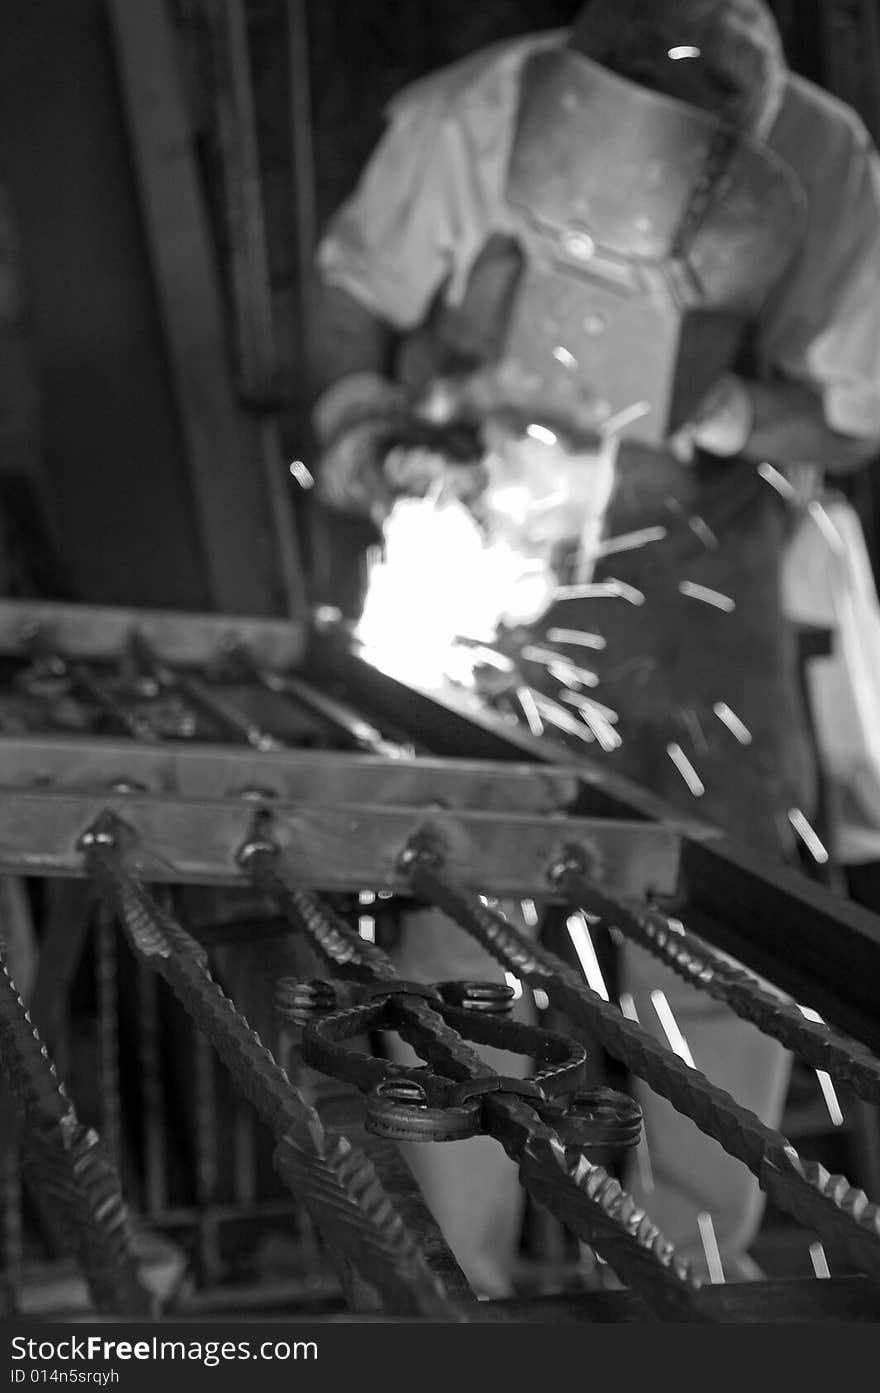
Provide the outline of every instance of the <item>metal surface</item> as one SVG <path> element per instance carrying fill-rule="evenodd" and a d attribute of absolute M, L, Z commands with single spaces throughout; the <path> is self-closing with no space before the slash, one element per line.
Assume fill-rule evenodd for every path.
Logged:
<path fill-rule="evenodd" d="M 457 875 L 498 895 L 554 895 L 550 874 L 560 859 L 575 849 L 601 885 L 630 894 L 672 894 L 676 887 L 677 847 L 675 836 L 661 828 L 574 818 L 356 804 L 262 803 L 269 814 L 292 877 L 299 882 L 336 890 L 376 889 L 406 891 L 407 883 L 398 866 L 400 854 L 413 834 L 424 831 L 444 844 Z M 226 885 L 238 882 L 237 850 L 250 835 L 255 811 L 253 800 L 196 800 L 145 796 L 135 793 L 75 794 L 16 790 L 14 797 L 0 800 L 0 869 L 41 876 L 83 874 L 77 850 L 78 838 L 102 811 L 118 813 L 138 841 L 138 872 L 150 881 Z"/>
<path fill-rule="evenodd" d="M 285 650 L 278 626 L 199 618 L 191 648 L 186 615 L 151 630 L 148 617 L 112 610 L 109 641 L 99 612 L 45 606 L 35 626 L 32 605 L 0 605 L 0 648 L 12 716 L 30 715 L 23 732 L 0 738 L 0 867 L 58 890 L 57 875 L 71 883 L 50 909 L 34 997 L 53 1037 L 66 1032 L 66 1008 L 80 957 L 97 972 L 96 1046 L 104 1093 L 98 1107 L 115 1152 L 130 1146 L 130 1105 L 122 1109 L 125 1013 L 136 1003 L 137 1112 L 145 1132 L 140 1181 L 143 1212 L 168 1232 L 188 1233 L 201 1289 L 221 1291 L 229 1278 L 223 1233 L 258 1212 L 275 1221 L 285 1202 L 266 1192 L 254 1145 L 265 1139 L 304 1254 L 330 1253 L 349 1309 L 442 1319 L 490 1319 L 476 1303 L 391 1138 L 488 1133 L 517 1161 L 523 1186 L 569 1232 L 604 1256 L 632 1288 L 620 1319 L 754 1320 L 750 1304 L 707 1297 L 653 1224 L 606 1169 L 602 1147 L 635 1143 L 639 1123 L 614 1096 L 554 1099 L 542 1081 L 551 1039 L 493 1017 L 495 994 L 460 983 L 427 987 L 398 982 L 383 950 L 355 932 L 358 915 L 381 916 L 380 892 L 401 912 L 408 896 L 439 905 L 568 1022 L 687 1115 L 755 1173 L 777 1207 L 871 1277 L 880 1277 L 880 1217 L 866 1194 L 798 1151 L 585 985 L 579 972 L 519 934 L 487 898 L 578 906 L 641 942 L 685 976 L 867 1100 L 878 1096 L 877 1015 L 868 1005 L 880 966 L 880 936 L 875 918 L 728 841 L 715 829 L 671 814 L 660 802 L 544 737 L 531 737 L 457 693 L 418 692 L 369 667 L 331 636 Z M 284 1000 L 295 1009 L 283 1027 L 285 1071 L 265 1046 L 266 967 L 315 950 L 340 980 L 319 990 L 313 977 Z M 351 1056 L 349 1035 L 372 1028 L 397 1030 L 428 1064 L 414 1076 L 369 1055 Z M 539 1075 L 529 1083 L 490 1073 L 469 1040 L 538 1053 Z M 82 895 L 84 874 L 123 928 L 135 962 L 98 919 L 94 960 L 87 933 L 96 921 Z M 196 1072 L 182 1139 L 171 1052 L 185 1041 Z M 327 1097 L 308 1061 L 358 1081 L 368 1101 Z M 227 1099 L 215 1052 L 255 1111 Z M 174 996 L 193 1022 L 164 1043 Z M 354 909 L 349 924 L 321 897 L 330 892 Z M 870 1305 L 871 1284 L 853 1298 L 854 1320 Z M 130 716 L 143 715 L 158 738 L 142 739 Z M 799 1002 L 822 1012 L 828 1027 L 800 1016 Z M 169 721 L 161 704 L 170 693 L 180 709 Z M 183 911 L 197 885 L 196 923 Z M 261 1036 L 246 1022 L 254 1007 Z M 72 666 L 89 680 L 70 683 Z"/>

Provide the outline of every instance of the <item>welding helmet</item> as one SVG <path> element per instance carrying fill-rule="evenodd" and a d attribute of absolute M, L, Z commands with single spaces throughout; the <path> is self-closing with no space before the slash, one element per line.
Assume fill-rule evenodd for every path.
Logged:
<path fill-rule="evenodd" d="M 780 35 L 774 19 L 763 0 L 590 0 L 575 20 L 568 45 L 621 76 L 657 92 L 703 108 L 741 130 L 760 137 L 766 134 L 779 109 L 787 71 Z"/>

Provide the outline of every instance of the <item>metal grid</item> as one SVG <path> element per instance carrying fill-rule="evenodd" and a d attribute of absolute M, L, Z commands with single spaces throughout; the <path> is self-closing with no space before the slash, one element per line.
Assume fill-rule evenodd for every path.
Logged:
<path fill-rule="evenodd" d="M 395 1149 L 395 1140 L 489 1133 L 513 1156 L 531 1198 L 602 1255 L 626 1283 L 626 1319 L 755 1320 L 756 1295 L 703 1287 L 614 1177 L 613 1156 L 638 1139 L 638 1111 L 622 1094 L 584 1089 L 579 1033 L 585 1032 L 751 1169 L 776 1204 L 844 1253 L 858 1277 L 789 1289 L 789 1309 L 873 1311 L 880 1271 L 880 1214 L 863 1193 L 811 1161 L 590 989 L 570 965 L 518 933 L 502 905 L 521 898 L 581 908 L 642 945 L 872 1105 L 878 1100 L 877 1034 L 849 963 L 811 977 L 811 955 L 843 943 L 876 972 L 880 943 L 874 918 L 743 854 L 707 829 L 669 818 L 638 790 L 601 778 L 548 742 L 530 742 L 365 671 L 350 654 L 310 645 L 307 681 L 302 678 L 304 635 L 287 625 L 4 604 L 0 632 L 13 699 L 3 704 L 0 869 L 54 888 L 30 1008 L 54 1055 L 75 1062 L 63 1039 L 64 998 L 89 937 L 94 985 L 100 1140 L 65 1100 L 34 1028 L 6 975 L 2 1043 L 31 1184 L 51 1246 L 76 1253 L 98 1310 L 172 1309 L 181 1292 L 149 1282 L 121 1193 L 131 1191 L 119 1031 L 133 1029 L 139 1082 L 138 1226 L 190 1230 L 201 1289 L 217 1286 L 224 1268 L 222 1233 L 240 1217 L 287 1218 L 316 1269 L 290 1299 L 313 1300 L 336 1290 L 354 1310 L 458 1320 L 493 1318 L 472 1294 Z M 362 890 L 435 904 L 571 1022 L 571 1036 L 518 1026 L 504 1017 L 505 998 L 463 983 L 427 988 L 398 980 L 390 960 L 336 911 Z M 171 1194 L 163 1016 L 172 995 L 191 1021 L 186 1203 Z M 263 1038 L 248 1024 L 255 979 L 236 972 L 231 1000 L 221 945 L 238 937 L 283 946 L 295 970 L 279 972 L 272 1001 L 254 999 Z M 803 953 L 768 985 L 753 921 L 781 909 L 797 920 Z M 428 1063 L 416 1076 L 348 1048 L 347 1040 L 373 1029 L 397 1029 Z M 18 1178 L 11 1147 L 5 1156 L 5 1284 L 14 1302 L 22 1256 Z M 494 1077 L 469 1042 L 501 1043 L 538 1061 L 530 1081 Z M 683 925 L 669 909 L 685 882 L 698 923 Z M 837 1028 L 802 1017 L 795 1001 L 815 1001 Z M 232 1193 L 224 1193 L 219 1155 L 231 1154 Z M 452 760 L 442 741 L 487 756 Z M 219 1093 L 227 1073 L 245 1105 Z M 272 1184 L 259 1170 L 267 1142 Z M 27 728 L 34 709 L 50 731 Z"/>

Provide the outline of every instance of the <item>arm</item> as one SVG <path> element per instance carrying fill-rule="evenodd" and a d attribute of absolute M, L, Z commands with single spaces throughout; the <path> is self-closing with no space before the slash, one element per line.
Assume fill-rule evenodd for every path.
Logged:
<path fill-rule="evenodd" d="M 844 433 L 829 426 L 823 401 L 817 390 L 796 382 L 759 382 L 729 375 L 723 378 L 706 399 L 694 422 L 683 433 L 691 444 L 722 458 L 742 455 L 758 461 L 766 460 L 782 466 L 809 463 L 830 474 L 845 474 L 866 465 L 880 450 L 880 428 L 859 434 Z"/>
<path fill-rule="evenodd" d="M 725 378 L 707 399 L 688 433 L 694 443 L 719 456 L 739 454 L 784 465 L 809 463 L 829 473 L 847 473 L 867 463 L 880 449 L 880 157 L 856 118 L 825 125 L 814 123 L 802 136 L 812 155 L 807 171 L 809 218 L 805 241 L 796 259 L 760 315 L 756 327 L 757 374 L 754 379 Z"/>

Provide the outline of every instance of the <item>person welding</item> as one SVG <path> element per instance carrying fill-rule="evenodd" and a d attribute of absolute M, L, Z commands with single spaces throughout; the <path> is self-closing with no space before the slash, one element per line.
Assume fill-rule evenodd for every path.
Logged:
<path fill-rule="evenodd" d="M 854 110 L 788 70 L 774 19 L 763 0 L 591 0 L 568 30 L 531 34 L 493 46 L 405 88 L 390 104 L 387 129 L 349 200 L 335 213 L 318 248 L 314 427 L 320 450 L 318 485 L 326 505 L 381 522 L 396 499 L 447 480 L 452 490 L 486 508 L 485 434 L 475 429 L 472 448 L 446 449 L 450 426 L 485 421 L 563 419 L 577 428 L 531 441 L 541 469 L 553 471 L 573 511 L 561 533 L 583 545 L 583 518 L 593 518 L 587 574 L 625 587 L 551 608 L 541 621 L 601 635 L 605 646 L 590 655 L 603 702 L 616 713 L 621 741 L 600 759 L 680 809 L 769 854 L 793 855 L 792 811 L 808 816 L 815 796 L 813 761 L 800 700 L 795 639 L 781 612 L 778 575 L 788 519 L 776 483 L 802 464 L 832 473 L 862 468 L 880 447 L 880 159 Z M 756 1275 L 748 1252 L 761 1222 L 762 1200 L 754 1178 L 661 1099 L 641 1094 L 652 1176 L 630 1176 L 629 1187 L 682 1256 L 705 1268 L 699 1221 L 709 1214 L 727 1279 Z M 698 1067 L 771 1125 L 779 1124 L 790 1064 L 779 1047 L 633 950 L 622 955 L 622 982 L 641 1023 L 657 1030 L 656 992 L 664 994 Z M 517 1209 L 515 1172 L 493 1142 L 422 1149 L 419 1177 L 466 1271 L 487 1295 L 509 1290 Z M 402 970 L 411 977 L 487 975 L 448 924 L 413 914 L 402 943 Z M 451 381 L 441 430 L 423 408 Z M 509 432 L 510 450 L 528 467 L 522 436 Z M 614 539 L 635 536 L 645 544 L 614 550 Z"/>

